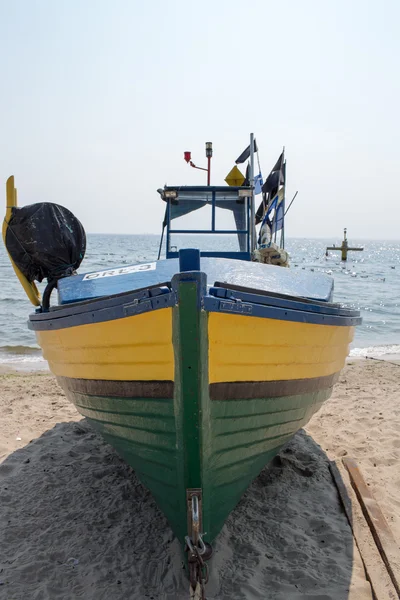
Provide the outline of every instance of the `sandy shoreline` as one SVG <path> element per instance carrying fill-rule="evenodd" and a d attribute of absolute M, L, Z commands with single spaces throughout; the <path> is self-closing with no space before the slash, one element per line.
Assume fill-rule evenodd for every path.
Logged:
<path fill-rule="evenodd" d="M 0 376 L 0 404 L 1 408 L 0 443 L 0 598 L 7 600 L 134 599 L 187 600 L 187 582 L 183 572 L 179 545 L 151 496 L 140 484 L 134 473 L 92 429 L 68 402 L 52 376 L 45 373 L 21 374 L 3 372 Z M 400 367 L 380 362 L 355 360 L 347 365 L 332 397 L 310 423 L 306 432 L 300 432 L 271 466 L 260 474 L 229 518 L 216 542 L 207 599 L 266 599 L 371 600 L 370 587 L 364 576 L 362 565 L 328 470 L 328 459 L 349 454 L 357 460 L 396 537 L 400 541 L 400 479 L 398 475 L 400 452 Z"/>
<path fill-rule="evenodd" d="M 400 542 L 400 480 L 399 472 L 400 456 L 400 363 L 394 364 L 372 360 L 349 361 L 331 398 L 313 418 L 306 429 L 332 460 L 347 454 L 356 459 L 394 533 L 396 540 Z"/>

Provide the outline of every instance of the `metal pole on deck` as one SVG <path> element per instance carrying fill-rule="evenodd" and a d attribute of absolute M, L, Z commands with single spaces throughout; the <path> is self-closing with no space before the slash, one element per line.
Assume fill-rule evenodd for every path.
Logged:
<path fill-rule="evenodd" d="M 256 245 L 255 241 L 256 237 L 255 232 L 255 221 L 254 188 L 254 135 L 252 132 L 250 135 L 250 184 L 251 188 L 250 197 L 251 230 L 250 229 L 251 251 L 254 252 Z"/>
<path fill-rule="evenodd" d="M 208 161 L 207 176 L 207 186 L 210 186 L 210 175 L 211 167 L 212 147 L 212 143 L 210 142 L 206 142 L 206 156 Z"/>

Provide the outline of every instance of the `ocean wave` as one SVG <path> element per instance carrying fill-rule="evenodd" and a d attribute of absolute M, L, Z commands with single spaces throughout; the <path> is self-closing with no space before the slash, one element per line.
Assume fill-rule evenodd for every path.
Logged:
<path fill-rule="evenodd" d="M 356 358 L 360 358 L 368 356 L 375 358 L 379 358 L 390 355 L 391 356 L 396 355 L 400 356 L 400 345 L 385 345 L 381 346 L 372 346 L 361 348 L 353 348 L 350 352 L 350 357 Z"/>
<path fill-rule="evenodd" d="M 40 348 L 36 347 L 19 345 L 13 346 L 0 346 L 0 367 L 20 371 L 39 371 L 48 370 L 48 363 L 43 357 Z"/>
<path fill-rule="evenodd" d="M 39 347 L 19 345 L 14 346 L 8 345 L 0 346 L 0 354 L 15 355 L 37 355 L 41 356 L 41 351 Z"/>

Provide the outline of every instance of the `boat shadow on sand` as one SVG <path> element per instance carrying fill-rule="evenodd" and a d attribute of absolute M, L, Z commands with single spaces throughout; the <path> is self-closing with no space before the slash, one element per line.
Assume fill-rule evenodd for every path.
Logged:
<path fill-rule="evenodd" d="M 151 495 L 140 483 L 135 474 L 83 419 L 79 422 L 61 423 L 7 458 L 0 467 L 1 501 L 0 597 L 10 599 L 51 599 L 120 600 L 125 599 L 188 600 L 188 584 L 183 568 L 179 544 Z M 354 598 L 370 598 L 369 584 L 365 580 L 358 554 L 354 552 L 352 535 L 332 481 L 325 453 L 304 431 L 300 431 L 253 483 L 229 518 L 215 543 L 207 599 L 231 600 L 286 599 L 350 600 Z"/>

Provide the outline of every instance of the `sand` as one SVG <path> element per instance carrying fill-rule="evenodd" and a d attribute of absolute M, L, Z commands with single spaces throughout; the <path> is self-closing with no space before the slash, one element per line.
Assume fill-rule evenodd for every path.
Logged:
<path fill-rule="evenodd" d="M 141 485 L 134 473 L 71 406 L 50 374 L 0 374 L 0 540 L 0 600 L 72 600 L 80 598 L 87 600 L 188 600 L 188 586 L 182 566 L 180 547 L 149 492 Z M 304 431 L 300 431 L 274 462 L 259 475 L 229 518 L 215 543 L 207 600 L 307 600 L 371 600 L 371 590 L 328 469 L 328 459 L 348 454 L 356 458 L 396 537 L 400 540 L 399 490 L 400 421 L 399 366 L 357 360 L 346 367 L 332 397 Z"/>
<path fill-rule="evenodd" d="M 396 539 L 400 544 L 400 365 L 371 360 L 349 361 L 331 398 L 313 418 L 306 429 L 311 436 L 316 440 L 331 459 L 341 458 L 347 454 L 355 458 L 385 516 Z"/>

